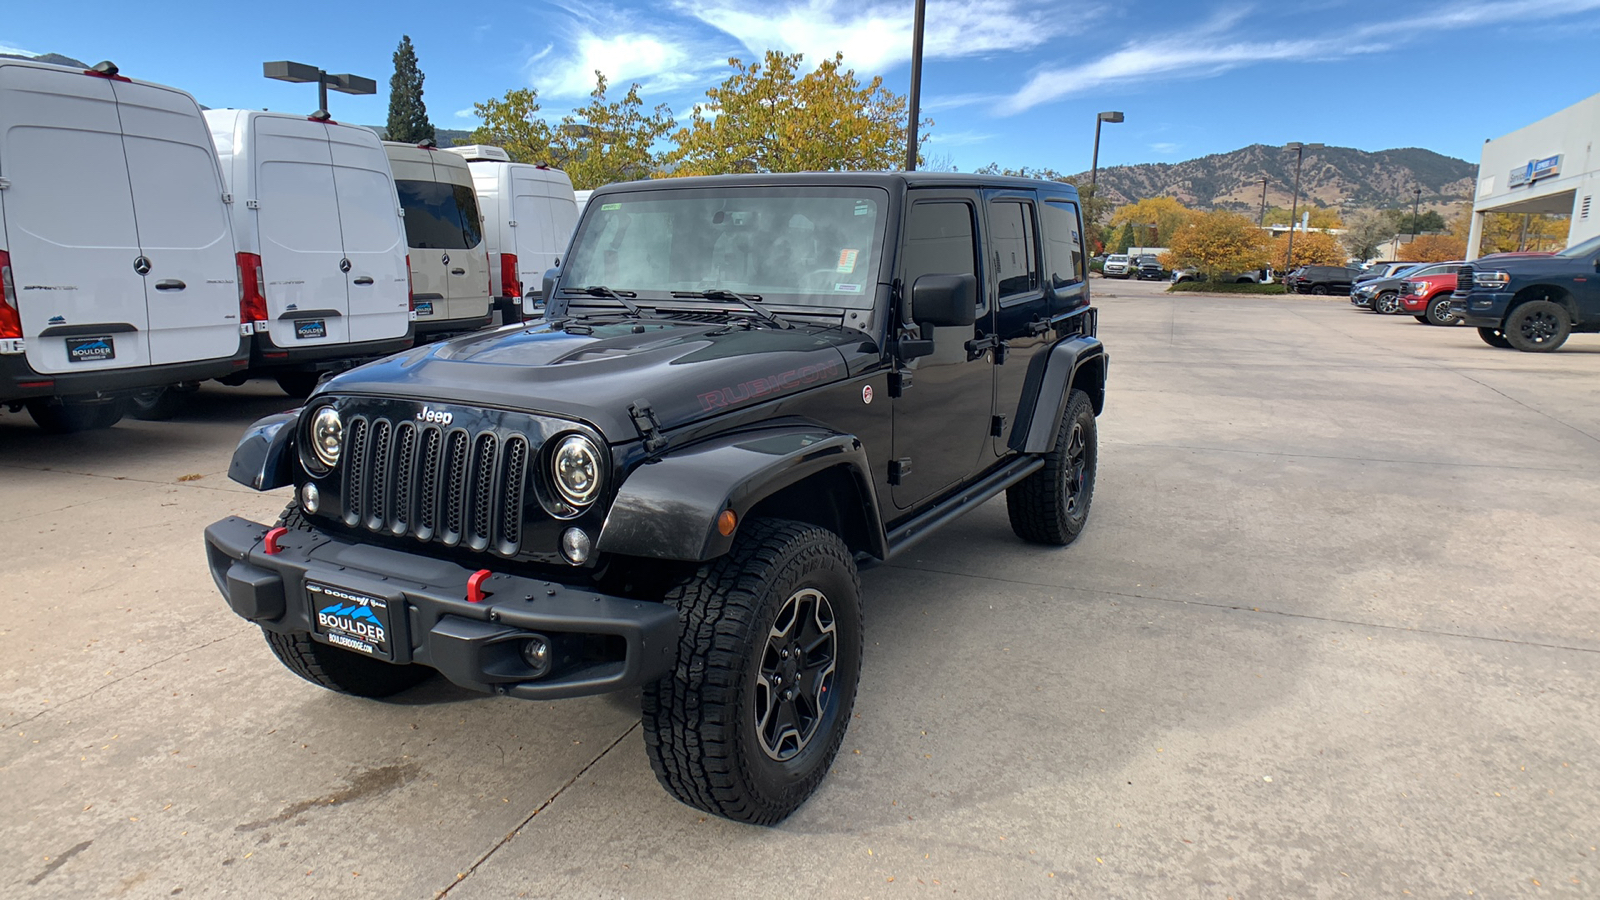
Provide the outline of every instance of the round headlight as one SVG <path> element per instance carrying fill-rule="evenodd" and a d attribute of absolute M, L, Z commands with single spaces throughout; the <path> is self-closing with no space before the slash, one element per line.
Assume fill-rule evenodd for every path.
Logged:
<path fill-rule="evenodd" d="M 322 407 L 313 416 L 310 431 L 311 448 L 317 460 L 329 468 L 336 466 L 339 460 L 342 446 L 343 432 L 342 422 L 336 410 L 331 407 Z"/>
<path fill-rule="evenodd" d="M 585 506 L 592 502 L 599 493 L 602 467 L 598 447 L 587 437 L 574 434 L 566 437 L 558 445 L 552 457 L 553 480 L 558 492 L 567 503 L 577 507 Z"/>

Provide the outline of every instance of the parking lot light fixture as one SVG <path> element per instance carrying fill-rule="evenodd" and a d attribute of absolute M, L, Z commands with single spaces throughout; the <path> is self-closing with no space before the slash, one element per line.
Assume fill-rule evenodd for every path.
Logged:
<path fill-rule="evenodd" d="M 1321 148 L 1323 145 L 1319 143 L 1308 143 L 1292 142 L 1285 145 L 1285 150 L 1294 150 L 1297 154 L 1297 158 L 1291 214 L 1289 225 L 1289 237 L 1284 272 L 1292 271 L 1292 253 L 1294 240 L 1295 222 L 1298 215 L 1298 210 L 1297 206 L 1300 187 L 1301 168 L 1305 150 Z"/>
<path fill-rule="evenodd" d="M 1120 111 L 1104 111 L 1097 114 L 1096 128 L 1092 159 L 1090 197 L 1095 198 L 1097 183 L 1098 155 L 1102 125 L 1107 122 L 1114 123 L 1121 123 L 1125 120 L 1124 113 Z"/>
<path fill-rule="evenodd" d="M 320 120 L 327 120 L 331 118 L 328 108 L 327 92 L 330 87 L 335 91 L 356 95 L 371 95 L 376 93 L 377 87 L 375 80 L 347 73 L 332 74 L 311 65 L 288 61 L 275 61 L 263 63 L 263 73 L 265 78 L 293 83 L 318 83 L 318 109 L 310 117 Z"/>

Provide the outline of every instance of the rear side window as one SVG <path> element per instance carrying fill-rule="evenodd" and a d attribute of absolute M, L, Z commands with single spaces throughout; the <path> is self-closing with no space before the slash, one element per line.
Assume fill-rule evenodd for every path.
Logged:
<path fill-rule="evenodd" d="M 990 205 L 990 242 L 996 258 L 998 281 L 998 294 L 1002 298 L 1038 290 L 1040 282 L 1040 270 L 1036 244 L 1036 231 L 1032 203 L 1015 201 L 996 201 Z"/>
<path fill-rule="evenodd" d="M 431 181 L 411 180 L 396 180 L 396 186 L 401 206 L 405 211 L 404 221 L 409 246 L 421 249 L 465 249 L 477 246 L 482 240 L 481 227 L 476 200 L 470 188 Z"/>
<path fill-rule="evenodd" d="M 1046 260 L 1050 271 L 1049 279 L 1052 287 L 1059 288 L 1082 282 L 1084 274 L 1083 245 L 1079 229 L 1077 205 L 1069 202 L 1049 200 L 1042 206 L 1047 250 Z"/>

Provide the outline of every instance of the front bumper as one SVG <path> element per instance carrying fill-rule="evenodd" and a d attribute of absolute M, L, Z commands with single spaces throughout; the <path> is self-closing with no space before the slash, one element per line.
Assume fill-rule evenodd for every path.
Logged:
<path fill-rule="evenodd" d="M 320 532 L 291 529 L 281 536 L 276 554 L 266 554 L 264 539 L 271 527 L 232 516 L 205 529 L 208 563 L 214 581 L 235 613 L 273 632 L 306 634 L 324 641 L 313 625 L 314 612 L 305 587 L 307 580 L 387 600 L 392 663 L 427 665 L 462 687 L 524 699 L 542 700 L 597 694 L 643 685 L 668 674 L 676 662 L 679 626 L 676 610 L 663 604 L 617 597 L 534 578 L 495 573 L 483 582 L 484 602 L 468 603 L 467 581 L 474 571 L 445 560 L 354 542 Z M 520 652 L 525 641 L 536 634 L 553 640 L 565 658 L 548 675 L 536 679 Z"/>
<path fill-rule="evenodd" d="M 1401 308 L 1404 313 L 1415 315 L 1425 314 L 1430 303 L 1429 298 L 1409 295 L 1403 295 L 1400 299 Z"/>
<path fill-rule="evenodd" d="M 1501 329 L 1512 297 L 1510 291 L 1498 291 L 1492 292 L 1474 291 L 1466 295 L 1458 294 L 1451 295 L 1450 310 L 1466 325 L 1471 327 Z"/>

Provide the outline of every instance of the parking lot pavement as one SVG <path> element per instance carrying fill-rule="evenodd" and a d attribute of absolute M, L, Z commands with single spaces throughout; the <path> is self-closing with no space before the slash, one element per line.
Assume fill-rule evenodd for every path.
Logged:
<path fill-rule="evenodd" d="M 1165 297 L 1159 284 L 1094 283 L 1112 359 L 1094 511 L 1083 538 L 1063 551 L 1026 547 L 1011 537 L 1001 499 L 865 575 L 868 649 L 856 716 L 834 771 L 813 800 L 775 830 L 732 825 L 675 803 L 654 785 L 639 734 L 635 695 L 535 705 L 479 698 L 434 680 L 386 704 L 341 698 L 293 679 L 219 599 L 204 569 L 199 532 L 225 513 L 270 518 L 285 500 L 226 482 L 227 454 L 247 421 L 288 405 L 272 388 L 206 388 L 189 415 L 66 439 L 41 436 L 24 417 L 0 414 L 0 475 L 7 617 L 0 625 L 0 880 L 7 896 L 132 896 L 565 897 L 870 896 L 1301 897 L 1590 895 L 1600 874 L 1600 637 L 1594 586 L 1600 578 L 1600 338 L 1580 335 L 1548 356 L 1489 349 L 1473 333 L 1354 311 L 1341 299 Z"/>

